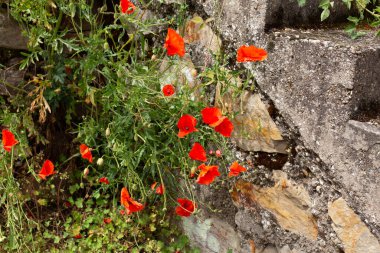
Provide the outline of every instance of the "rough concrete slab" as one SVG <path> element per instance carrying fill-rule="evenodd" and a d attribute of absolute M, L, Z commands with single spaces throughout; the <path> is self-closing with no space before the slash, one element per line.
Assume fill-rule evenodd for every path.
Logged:
<path fill-rule="evenodd" d="M 307 148 L 316 152 L 325 163 L 330 166 L 330 171 L 334 178 L 345 186 L 347 191 L 360 202 L 359 209 L 379 225 L 380 223 L 380 179 L 375 175 L 378 170 L 376 151 L 363 150 L 359 152 L 348 144 L 355 142 L 355 137 L 360 135 L 361 131 L 354 130 L 350 135 L 346 133 L 346 137 L 351 136 L 349 141 L 343 135 L 346 130 L 346 125 L 358 109 L 363 100 L 369 103 L 379 103 L 380 97 L 380 81 L 378 73 L 380 68 L 380 40 L 370 35 L 359 40 L 354 41 L 349 39 L 343 32 L 334 30 L 328 31 L 310 30 L 304 31 L 284 30 L 269 34 L 267 40 L 268 60 L 262 64 L 257 72 L 257 80 L 260 87 L 271 99 L 289 124 L 299 130 L 302 140 Z"/>
<path fill-rule="evenodd" d="M 286 26 L 291 27 L 308 26 L 306 27 L 321 25 L 320 20 L 320 15 L 322 10 L 318 8 L 320 0 L 309 0 L 305 6 L 300 7 L 296 0 L 236 0 L 232 1 L 220 0 L 192 0 L 196 5 L 201 6 L 204 11 L 211 17 L 215 17 L 215 25 L 220 31 L 224 38 L 230 42 L 245 43 L 260 42 L 259 38 L 270 28 L 282 27 Z M 349 11 L 341 1 L 335 1 L 331 11 L 330 18 L 324 22 L 331 24 L 337 22 L 345 21 L 349 15 Z"/>

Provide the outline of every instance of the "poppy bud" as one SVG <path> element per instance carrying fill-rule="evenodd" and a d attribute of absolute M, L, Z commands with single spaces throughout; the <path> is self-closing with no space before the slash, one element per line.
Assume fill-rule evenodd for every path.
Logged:
<path fill-rule="evenodd" d="M 222 154 L 220 150 L 216 150 L 215 153 L 216 157 L 221 157 L 221 153 Z"/>
<path fill-rule="evenodd" d="M 197 74 L 197 70 L 193 69 L 191 70 L 191 74 L 194 78 Z"/>
<path fill-rule="evenodd" d="M 213 155 L 214 151 L 212 150 L 210 150 L 209 153 L 211 155 Z"/>
<path fill-rule="evenodd" d="M 191 170 L 190 174 L 190 178 L 193 178 L 197 169 L 196 167 L 192 167 Z"/>
<path fill-rule="evenodd" d="M 110 136 L 110 130 L 108 126 L 105 133 L 106 137 Z"/>
<path fill-rule="evenodd" d="M 107 11 L 107 5 L 103 5 L 99 10 L 100 13 Z"/>
<path fill-rule="evenodd" d="M 84 169 L 83 173 L 83 177 L 86 178 L 87 178 L 87 174 L 88 175 L 90 171 L 88 167 Z"/>
<path fill-rule="evenodd" d="M 157 56 L 153 54 L 151 58 L 152 62 L 153 61 L 157 59 Z"/>
<path fill-rule="evenodd" d="M 109 45 L 106 41 L 103 45 L 103 48 L 105 51 L 109 50 Z"/>
<path fill-rule="evenodd" d="M 99 158 L 98 160 L 97 158 L 97 164 L 98 166 L 102 166 L 104 162 L 104 159 L 103 158 Z"/>
<path fill-rule="evenodd" d="M 46 206 L 48 202 L 47 201 L 46 199 L 39 199 L 38 198 L 37 203 L 42 206 Z"/>

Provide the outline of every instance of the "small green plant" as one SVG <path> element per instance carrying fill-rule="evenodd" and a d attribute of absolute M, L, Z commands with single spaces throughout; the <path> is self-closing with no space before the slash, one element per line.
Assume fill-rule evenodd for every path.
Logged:
<path fill-rule="evenodd" d="M 351 38 L 355 39 L 365 34 L 365 32 L 358 30 L 362 22 L 366 28 L 366 29 L 370 28 L 374 30 L 377 30 L 376 34 L 380 37 L 380 6 L 378 0 L 340 0 L 344 3 L 348 10 L 355 8 L 357 11 L 358 15 L 357 17 L 351 16 L 347 18 L 350 23 L 346 28 L 345 31 L 349 34 Z M 334 7 L 334 1 L 328 0 L 321 0 L 319 6 L 322 10 L 321 15 L 321 21 L 326 20 L 330 15 L 330 9 Z M 299 5 L 302 6 L 306 5 L 307 0 L 297 0 Z"/>

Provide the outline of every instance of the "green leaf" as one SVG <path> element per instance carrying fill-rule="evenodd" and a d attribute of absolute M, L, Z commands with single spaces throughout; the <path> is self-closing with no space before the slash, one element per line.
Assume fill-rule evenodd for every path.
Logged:
<path fill-rule="evenodd" d="M 321 21 L 322 21 L 326 20 L 329 16 L 330 14 L 330 10 L 327 8 L 326 10 L 325 8 L 321 14 Z"/>
<path fill-rule="evenodd" d="M 346 5 L 348 9 L 351 9 L 352 1 L 354 0 L 342 0 L 345 5 Z"/>
<path fill-rule="evenodd" d="M 322 0 L 319 5 L 319 8 L 325 9 L 324 10 L 329 8 L 331 5 L 330 0 Z"/>
<path fill-rule="evenodd" d="M 356 17 L 350 16 L 347 18 L 350 22 L 352 22 L 356 25 L 359 23 L 360 19 Z"/>
<path fill-rule="evenodd" d="M 356 0 L 356 5 L 360 13 L 363 13 L 365 9 L 369 3 L 369 0 Z"/>
<path fill-rule="evenodd" d="M 379 27 L 380 25 L 380 20 L 376 20 L 378 21 L 375 21 L 371 23 L 370 24 L 371 27 Z"/>
<path fill-rule="evenodd" d="M 69 188 L 70 195 L 71 194 L 72 194 L 80 188 L 79 185 L 80 184 L 73 184 L 75 185 L 71 185 Z"/>
<path fill-rule="evenodd" d="M 204 22 L 202 18 L 200 16 L 196 16 L 192 18 L 191 21 L 197 24 L 203 23 Z"/>
<path fill-rule="evenodd" d="M 78 198 L 75 202 L 75 205 L 79 208 L 83 208 L 83 199 L 82 198 Z"/>
<path fill-rule="evenodd" d="M 306 4 L 306 0 L 297 0 L 299 6 L 302 7 Z"/>
<path fill-rule="evenodd" d="M 352 39 L 356 39 L 364 35 L 366 33 L 364 32 L 357 31 L 356 26 L 353 24 L 348 25 L 345 29 L 345 31 L 351 38 Z"/>

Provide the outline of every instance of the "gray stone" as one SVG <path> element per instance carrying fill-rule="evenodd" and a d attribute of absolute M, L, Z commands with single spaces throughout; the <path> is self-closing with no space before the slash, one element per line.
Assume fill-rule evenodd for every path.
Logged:
<path fill-rule="evenodd" d="M 354 120 L 350 120 L 347 124 L 343 136 L 347 141 L 351 147 L 358 151 L 368 151 L 376 145 L 380 145 L 380 126 L 375 125 L 367 122 L 359 122 Z M 380 155 L 379 157 L 375 160 L 380 160 Z"/>
<path fill-rule="evenodd" d="M 221 220 L 214 218 L 204 219 L 200 217 L 193 217 L 183 218 L 182 221 L 182 225 L 186 234 L 190 239 L 192 244 L 198 247 L 202 247 L 202 252 L 207 253 L 213 253 L 226 252 L 231 249 L 235 253 L 243 253 L 243 252 L 240 246 L 240 240 L 238 235 L 231 226 L 227 223 Z"/>
<path fill-rule="evenodd" d="M 21 30 L 19 26 L 9 15 L 7 11 L 8 10 L 0 9 L 0 32 L 1 36 L 0 43 L 0 47 L 15 49 L 27 49 L 27 38 L 22 35 Z"/>
<path fill-rule="evenodd" d="M 10 67 L 7 67 L 3 69 L 0 69 L 0 95 L 13 95 L 16 91 L 10 86 L 17 87 L 15 88 L 20 87 L 24 80 L 24 77 L 26 70 L 22 70 L 22 71 L 18 69 L 18 64 L 17 64 L 21 59 L 17 58 L 13 58 L 9 63 Z M 10 85 L 5 85 L 8 84 Z"/>

